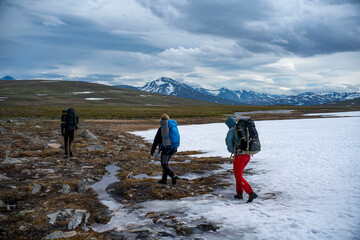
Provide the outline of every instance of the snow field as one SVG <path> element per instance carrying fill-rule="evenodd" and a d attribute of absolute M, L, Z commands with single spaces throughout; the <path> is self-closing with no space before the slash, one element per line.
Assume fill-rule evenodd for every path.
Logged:
<path fill-rule="evenodd" d="M 205 235 L 206 239 L 216 239 L 220 238 L 237 239 L 357 239 L 360 235 L 360 117 L 343 117 L 341 118 L 306 119 L 297 120 L 261 121 L 256 122 L 262 146 L 262 151 L 254 156 L 246 168 L 253 168 L 254 175 L 248 175 L 244 176 L 260 196 L 250 204 L 243 204 L 247 197 L 245 193 L 243 202 L 234 200 L 235 186 L 234 178 L 229 179 L 234 185 L 228 189 L 217 191 L 225 197 L 204 196 L 174 201 L 151 201 L 144 204 L 145 208 L 149 208 L 153 211 L 166 211 L 181 214 L 185 222 L 203 217 L 218 224 L 221 228 L 218 232 Z M 227 157 L 231 155 L 226 151 L 225 138 L 228 128 L 224 123 L 179 126 L 181 137 L 181 145 L 178 151 L 197 150 L 207 152 L 199 156 L 218 156 Z M 153 140 L 156 130 L 135 132 L 149 141 Z M 360 112 L 352 112 L 351 116 L 360 116 Z"/>

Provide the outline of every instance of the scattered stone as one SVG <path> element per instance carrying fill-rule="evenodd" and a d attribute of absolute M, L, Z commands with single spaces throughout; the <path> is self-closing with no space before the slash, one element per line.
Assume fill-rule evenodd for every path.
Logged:
<path fill-rule="evenodd" d="M 146 148 L 146 145 L 144 144 L 135 144 L 135 148 Z"/>
<path fill-rule="evenodd" d="M 201 230 L 202 231 L 214 231 L 214 232 L 218 229 L 220 228 L 216 225 L 212 223 L 203 223 L 198 225 L 197 224 L 197 228 Z"/>
<path fill-rule="evenodd" d="M 13 120 L 9 119 L 8 118 L 7 123 L 13 123 Z"/>
<path fill-rule="evenodd" d="M 38 193 L 41 189 L 41 185 L 37 184 L 34 184 L 34 187 L 31 193 L 34 194 Z"/>
<path fill-rule="evenodd" d="M 47 147 L 54 149 L 60 149 L 61 145 L 57 143 L 50 143 L 46 145 L 49 146 Z"/>
<path fill-rule="evenodd" d="M 88 130 L 81 130 L 78 132 L 78 136 L 79 136 L 87 140 L 97 140 L 98 138 L 92 133 Z"/>
<path fill-rule="evenodd" d="M 56 239 L 67 238 L 75 236 L 77 234 L 76 231 L 63 232 L 61 231 L 56 231 L 52 233 L 45 237 L 47 238 L 44 239 Z"/>
<path fill-rule="evenodd" d="M 29 169 L 25 169 L 21 171 L 21 174 L 25 174 L 30 175 L 31 171 Z"/>
<path fill-rule="evenodd" d="M 0 207 L 5 207 L 6 205 L 1 199 L 0 202 Z"/>
<path fill-rule="evenodd" d="M 5 176 L 4 174 L 0 174 L 0 181 L 7 180 L 5 181 L 10 180 L 10 178 Z"/>
<path fill-rule="evenodd" d="M 93 180 L 89 179 L 85 179 L 81 181 L 77 184 L 77 191 L 80 193 L 84 193 L 87 189 L 91 188 L 90 187 L 94 182 Z"/>
<path fill-rule="evenodd" d="M 27 214 L 28 213 L 34 212 L 34 210 L 22 210 L 24 211 L 20 211 L 17 215 L 18 216 L 23 216 Z"/>
<path fill-rule="evenodd" d="M 101 145 L 97 143 L 90 143 L 88 144 L 90 145 L 83 149 L 88 151 L 101 150 L 105 150 L 105 148 Z"/>
<path fill-rule="evenodd" d="M 45 174 L 52 174 L 56 172 L 52 169 L 38 169 L 35 171 Z"/>
<path fill-rule="evenodd" d="M 76 209 L 74 214 L 72 216 L 68 224 L 68 228 L 69 230 L 74 229 L 80 225 L 82 221 L 83 217 L 83 216 L 86 212 L 87 210 Z"/>
<path fill-rule="evenodd" d="M 1 127 L 0 128 L 0 134 L 4 134 L 6 132 L 5 128 Z"/>
<path fill-rule="evenodd" d="M 2 162 L 1 164 L 23 164 L 21 163 L 26 162 L 29 160 L 26 158 L 9 158 L 11 157 L 7 158 L 3 161 Z"/>
<path fill-rule="evenodd" d="M 130 179 L 133 178 L 133 172 L 130 172 L 126 177 L 126 179 Z"/>
<path fill-rule="evenodd" d="M 136 228 L 138 229 L 134 229 L 126 230 L 126 232 L 133 233 L 140 233 L 144 232 L 148 233 L 151 231 L 147 228 Z"/>
<path fill-rule="evenodd" d="M 58 212 L 52 213 L 47 215 L 50 219 L 49 223 L 53 225 L 56 221 L 57 217 L 60 212 L 59 210 Z"/>
<path fill-rule="evenodd" d="M 154 212 L 151 212 L 147 213 L 145 217 L 148 218 L 157 218 L 161 216 L 162 214 Z"/>
<path fill-rule="evenodd" d="M 61 190 L 59 190 L 60 193 L 66 195 L 71 193 L 71 187 L 67 184 L 63 184 L 63 186 Z"/>
<path fill-rule="evenodd" d="M 193 229 L 187 226 L 177 225 L 175 228 L 175 230 L 178 235 L 185 236 L 191 236 L 189 235 L 193 234 Z"/>

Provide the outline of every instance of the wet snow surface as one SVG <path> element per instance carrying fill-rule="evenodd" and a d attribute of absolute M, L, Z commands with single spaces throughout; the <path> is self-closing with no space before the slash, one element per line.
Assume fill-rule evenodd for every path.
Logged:
<path fill-rule="evenodd" d="M 167 212 L 178 217 L 182 221 L 191 225 L 191 221 L 202 217 L 220 227 L 217 232 L 212 232 L 191 236 L 209 239 L 357 239 L 360 235 L 360 112 L 352 113 L 351 117 L 316 119 L 261 121 L 256 122 L 262 145 L 262 151 L 254 156 L 246 168 L 253 168 L 254 175 L 244 175 L 259 196 L 250 204 L 245 203 L 246 197 L 244 201 L 234 200 L 235 185 L 225 189 L 217 190 L 218 196 L 209 195 L 172 201 L 150 201 L 143 203 L 143 207 L 135 212 L 130 216 L 123 213 L 115 216 L 106 228 L 121 228 L 121 223 L 131 224 L 133 219 L 138 219 L 137 225 L 142 221 L 144 225 L 149 224 L 148 220 L 144 220 L 143 215 L 150 211 Z M 198 156 L 219 156 L 226 157 L 230 155 L 226 150 L 224 139 L 228 129 L 223 123 L 197 125 L 179 126 L 181 137 L 181 145 L 178 151 L 199 150 L 208 153 Z M 147 131 L 135 132 L 139 135 L 150 141 L 155 137 L 156 129 Z M 233 168 L 231 164 L 224 164 L 225 169 Z M 230 177 L 229 181 L 234 184 L 234 178 Z"/>

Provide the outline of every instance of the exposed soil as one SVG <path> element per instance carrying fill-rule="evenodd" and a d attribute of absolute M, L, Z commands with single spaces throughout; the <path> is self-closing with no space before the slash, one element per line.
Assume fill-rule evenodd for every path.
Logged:
<path fill-rule="evenodd" d="M 60 125 L 58 121 L 44 120 L 12 120 L 14 121 L 0 121 L 0 239 L 41 239 L 50 238 L 56 234 L 74 239 L 125 239 L 126 235 L 113 231 L 101 233 L 93 232 L 89 226 L 94 223 L 106 223 L 111 219 L 110 212 L 98 199 L 97 195 L 89 186 L 98 181 L 107 173 L 105 166 L 116 163 L 120 168 L 118 174 L 119 182 L 113 184 L 106 189 L 114 198 L 130 209 L 136 203 L 152 199 L 175 199 L 209 193 L 213 192 L 216 187 L 227 187 L 227 183 L 220 181 L 221 177 L 215 175 L 191 180 L 181 177 L 187 173 L 201 174 L 211 170 L 219 169 L 219 164 L 230 160 L 217 157 L 205 158 L 193 158 L 188 156 L 197 152 L 182 152 L 175 154 L 170 163 L 171 168 L 180 178 L 173 187 L 170 180 L 166 185 L 158 183 L 157 176 L 161 175 L 161 165 L 153 160 L 150 155 L 151 144 L 144 142 L 141 138 L 126 132 L 157 127 L 159 121 L 139 120 L 118 121 L 104 120 L 86 120 L 81 122 L 80 127 L 76 134 L 73 146 L 74 157 L 64 156 L 62 147 L 63 139 L 60 134 Z M 87 139 L 80 133 L 87 129 L 96 136 L 96 140 Z M 153 178 L 135 178 L 140 174 L 145 174 Z M 185 121 L 189 123 L 201 123 L 199 119 Z M 138 236 L 145 233 L 133 233 Z M 76 216 L 80 216 L 78 220 L 76 225 Z M 150 232 L 147 239 L 151 239 Z"/>

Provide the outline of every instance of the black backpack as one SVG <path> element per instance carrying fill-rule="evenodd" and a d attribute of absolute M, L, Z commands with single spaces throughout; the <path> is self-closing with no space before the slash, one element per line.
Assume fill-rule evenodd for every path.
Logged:
<path fill-rule="evenodd" d="M 74 109 L 73 108 L 69 108 L 67 109 L 62 111 L 62 117 L 61 122 L 67 131 L 73 131 L 77 130 L 79 121 L 79 117 L 76 114 Z"/>
<path fill-rule="evenodd" d="M 235 126 L 235 136 L 239 136 L 240 140 L 240 143 L 236 147 L 236 151 L 241 154 L 247 154 L 252 155 L 257 153 L 261 151 L 261 147 L 259 138 L 258 133 L 256 129 L 254 121 L 250 118 L 245 118 L 247 119 L 239 119 L 239 120 Z"/>

